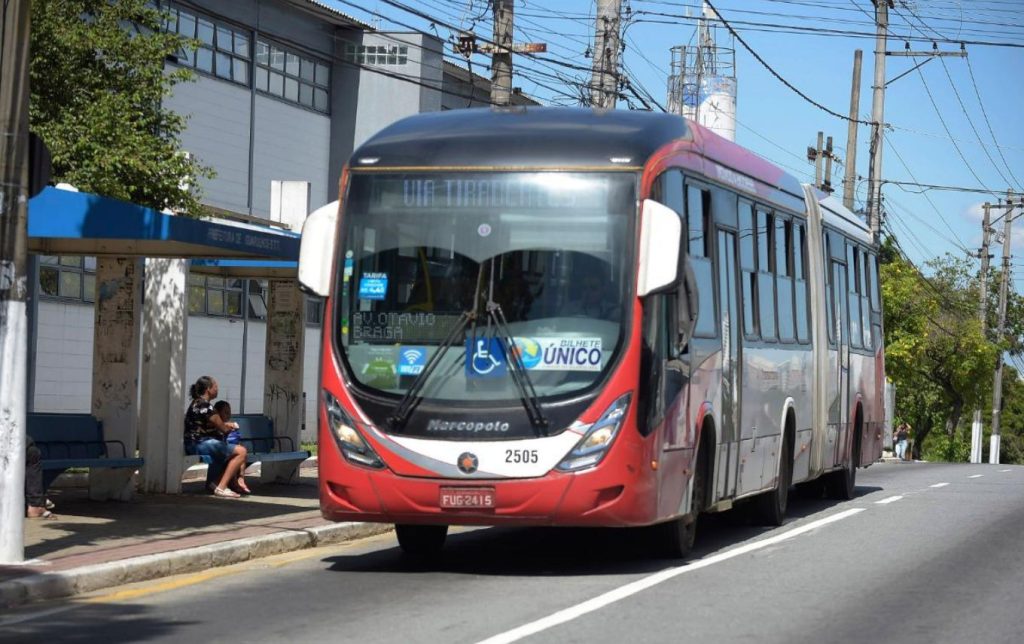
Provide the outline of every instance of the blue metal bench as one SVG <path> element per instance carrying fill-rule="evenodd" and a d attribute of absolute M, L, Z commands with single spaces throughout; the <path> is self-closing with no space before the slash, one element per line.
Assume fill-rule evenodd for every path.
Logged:
<path fill-rule="evenodd" d="M 118 440 L 104 440 L 101 421 L 88 414 L 42 413 L 28 413 L 27 418 L 27 432 L 41 452 L 44 490 L 65 470 L 72 467 L 101 468 L 140 468 L 145 460 L 134 456 L 135 449 L 129 450 L 123 442 Z"/>
<path fill-rule="evenodd" d="M 240 444 L 248 449 L 247 464 L 260 462 L 301 461 L 308 459 L 311 454 L 307 451 L 295 449 L 294 441 L 289 437 L 274 436 L 272 419 L 261 414 L 233 415 L 231 421 L 239 423 Z M 200 461 L 209 465 L 213 462 L 211 456 L 198 456 Z"/>

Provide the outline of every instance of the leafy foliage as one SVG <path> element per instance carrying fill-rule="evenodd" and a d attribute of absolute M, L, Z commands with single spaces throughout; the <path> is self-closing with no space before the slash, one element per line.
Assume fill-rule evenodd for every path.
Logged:
<path fill-rule="evenodd" d="M 1024 350 L 1020 341 L 1024 328 L 1024 305 L 1018 295 L 1008 298 L 1006 338 L 996 338 L 999 273 L 993 269 L 988 281 L 988 332 L 983 335 L 978 313 L 980 283 L 968 261 L 947 255 L 928 262 L 926 268 L 930 275 L 927 279 L 889 246 L 888 254 L 883 247 L 881 275 L 886 341 L 886 370 L 897 386 L 896 419 L 911 423 L 916 454 L 932 460 L 967 461 L 970 453 L 970 410 L 982 408 L 986 426 L 991 417 L 993 369 L 1000 354 L 1020 355 Z M 1009 411 L 1004 412 L 1002 423 L 1005 444 L 1004 461 L 1024 457 L 1024 449 L 1017 449 L 1018 438 L 1024 437 L 1024 385 L 1013 368 L 1004 366 L 1004 400 Z"/>
<path fill-rule="evenodd" d="M 185 126 L 185 119 L 161 106 L 175 84 L 192 78 L 191 70 L 164 71 L 164 60 L 182 48 L 194 45 L 176 34 L 162 32 L 163 15 L 146 0 L 32 0 L 30 120 L 32 129 L 44 140 L 52 153 L 55 179 L 73 184 L 83 190 L 160 209 L 169 208 L 184 214 L 200 215 L 198 178 L 212 176 L 212 171 L 180 153 L 179 137 Z"/>

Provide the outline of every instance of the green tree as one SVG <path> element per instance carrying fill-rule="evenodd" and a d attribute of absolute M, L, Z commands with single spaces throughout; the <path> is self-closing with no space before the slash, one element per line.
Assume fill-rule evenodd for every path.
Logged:
<path fill-rule="evenodd" d="M 210 170 L 180 152 L 179 137 L 185 126 L 185 119 L 161 106 L 175 84 L 192 78 L 191 70 L 164 71 L 164 60 L 192 42 L 162 30 L 163 15 L 147 0 L 32 0 L 30 120 L 32 129 L 45 141 L 52 154 L 55 180 L 68 182 L 83 190 L 160 209 L 167 208 L 194 216 L 201 213 L 198 178 L 213 176 Z"/>
<path fill-rule="evenodd" d="M 971 289 L 964 263 L 948 257 L 930 263 L 935 274 L 927 283 L 915 267 L 898 257 L 881 267 L 886 337 L 886 370 L 897 386 L 897 415 L 910 421 L 914 431 L 915 447 L 919 452 L 936 424 L 942 424 L 946 438 L 954 438 L 964 411 L 981 402 L 990 389 L 992 367 L 997 349 L 982 336 L 975 306 L 971 306 Z"/>

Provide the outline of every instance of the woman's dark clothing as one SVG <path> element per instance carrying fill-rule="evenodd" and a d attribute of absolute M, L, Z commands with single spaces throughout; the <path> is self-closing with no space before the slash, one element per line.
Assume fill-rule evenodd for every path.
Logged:
<path fill-rule="evenodd" d="M 27 505 L 34 507 L 43 507 L 45 502 L 45 491 L 43 487 L 43 477 L 41 461 L 41 453 L 31 437 L 27 437 L 25 481 L 25 498 Z"/>
<path fill-rule="evenodd" d="M 230 459 L 234 448 L 225 442 L 226 435 L 210 423 L 210 418 L 216 414 L 213 406 L 207 401 L 201 398 L 193 399 L 186 411 L 184 423 L 184 432 L 185 450 L 187 454 L 208 456 L 212 461 L 207 468 L 207 484 L 217 484 L 224 472 L 227 463 Z"/>
<path fill-rule="evenodd" d="M 903 441 L 908 439 L 908 434 L 907 430 L 898 430 L 897 435 L 897 441 Z"/>
<path fill-rule="evenodd" d="M 184 422 L 184 436 L 186 444 L 195 444 L 210 438 L 223 439 L 222 433 L 210 423 L 210 418 L 216 413 L 212 405 L 207 401 L 198 397 L 191 402 L 186 412 Z"/>

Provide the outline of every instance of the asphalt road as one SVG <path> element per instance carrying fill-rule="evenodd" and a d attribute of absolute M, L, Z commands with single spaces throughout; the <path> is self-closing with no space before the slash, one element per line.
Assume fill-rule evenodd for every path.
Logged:
<path fill-rule="evenodd" d="M 43 642 L 503 642 L 778 642 L 1024 642 L 1024 467 L 890 463 L 858 472 L 858 497 L 846 503 L 794 498 L 786 525 L 775 529 L 752 528 L 725 514 L 702 519 L 696 550 L 684 564 L 649 556 L 642 535 L 624 530 L 484 529 L 451 534 L 442 558 L 425 566 L 404 559 L 392 535 L 281 556 L 222 569 L 115 589 L 70 601 L 31 606 L 0 618 L 0 640 Z"/>

